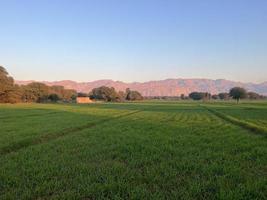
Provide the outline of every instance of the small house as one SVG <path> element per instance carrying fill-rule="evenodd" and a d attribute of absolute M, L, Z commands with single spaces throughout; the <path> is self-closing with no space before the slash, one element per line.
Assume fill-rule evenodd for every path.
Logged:
<path fill-rule="evenodd" d="M 85 104 L 94 102 L 88 97 L 77 97 L 76 99 L 76 103 L 81 104 Z"/>

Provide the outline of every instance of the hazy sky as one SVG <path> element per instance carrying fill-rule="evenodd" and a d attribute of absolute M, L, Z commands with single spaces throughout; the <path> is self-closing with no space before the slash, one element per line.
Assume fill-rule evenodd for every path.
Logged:
<path fill-rule="evenodd" d="M 69 79 L 79 81 L 88 81 L 100 79 L 110 79 L 126 81 L 143 81 L 170 78 L 222 78 L 250 82 L 258 82 L 267 81 L 267 0 L 112 0 L 16 0 L 0 0 L 0 47 L 0 65 L 4 66 L 16 80 L 56 80 Z"/>

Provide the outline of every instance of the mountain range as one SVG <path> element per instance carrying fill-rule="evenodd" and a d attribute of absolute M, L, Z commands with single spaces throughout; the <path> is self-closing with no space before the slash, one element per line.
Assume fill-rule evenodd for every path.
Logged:
<path fill-rule="evenodd" d="M 213 80 L 211 79 L 185 79 L 180 78 L 176 79 L 170 79 L 154 81 L 142 82 L 144 83 L 139 82 L 127 83 L 119 81 L 107 80 L 100 80 L 88 82 L 77 82 L 69 80 L 57 81 L 52 82 L 46 81 L 41 82 L 50 86 L 54 85 L 58 85 L 63 86 L 68 89 L 74 89 L 79 92 L 89 93 L 92 89 L 98 87 L 103 86 L 114 87 L 118 91 L 125 91 L 126 88 L 139 91 L 144 96 L 178 96 L 182 94 L 188 95 L 191 92 L 195 91 L 204 92 L 208 92 L 212 94 L 217 94 L 221 92 L 227 92 L 233 87 L 238 86 L 243 87 L 249 91 L 256 92 L 263 95 L 267 95 L 267 81 L 259 84 L 253 83 L 246 83 L 238 82 L 222 79 Z M 36 81 L 14 81 L 20 85 L 25 85 Z"/>

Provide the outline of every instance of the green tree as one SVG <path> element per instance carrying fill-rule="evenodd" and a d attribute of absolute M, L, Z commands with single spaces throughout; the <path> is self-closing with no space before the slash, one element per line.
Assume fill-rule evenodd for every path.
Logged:
<path fill-rule="evenodd" d="M 14 81 L 13 79 L 8 73 L 4 67 L 0 66 L 0 102 L 3 103 L 8 103 L 9 101 L 10 96 L 13 95 L 10 93 L 14 92 Z"/>
<path fill-rule="evenodd" d="M 22 101 L 22 98 L 23 92 L 20 86 L 15 84 L 12 88 L 12 92 L 11 90 L 7 95 L 7 98 L 9 103 L 18 103 Z"/>
<path fill-rule="evenodd" d="M 190 98 L 194 100 L 200 100 L 204 98 L 204 94 L 199 92 L 192 92 L 189 94 L 189 98 Z"/>
<path fill-rule="evenodd" d="M 48 100 L 49 92 L 49 87 L 46 85 L 42 83 L 37 82 L 33 82 L 25 86 L 23 86 L 23 94 L 22 99 L 26 102 L 37 102 L 39 103 L 44 102 Z"/>
<path fill-rule="evenodd" d="M 85 93 L 79 92 L 77 93 L 77 97 L 87 97 L 89 96 Z"/>
<path fill-rule="evenodd" d="M 49 94 L 57 94 L 60 99 L 64 101 L 72 101 L 73 96 L 77 97 L 77 92 L 75 90 L 67 89 L 66 89 L 62 86 L 56 86 L 58 85 L 49 87 Z M 83 95 L 87 96 L 86 94 Z"/>
<path fill-rule="evenodd" d="M 229 99 L 229 93 L 219 93 L 218 95 L 221 100 L 225 100 Z"/>
<path fill-rule="evenodd" d="M 240 99 L 246 98 L 247 94 L 246 90 L 243 88 L 239 87 L 235 87 L 229 90 L 231 91 L 229 92 L 230 96 L 231 97 L 237 101 L 237 103 L 238 103 Z"/>
<path fill-rule="evenodd" d="M 77 92 L 75 90 L 71 89 L 64 89 L 62 97 L 63 100 L 68 102 L 71 101 L 75 100 L 77 95 Z"/>
<path fill-rule="evenodd" d="M 204 100 L 210 100 L 211 98 L 211 94 L 207 92 L 203 93 L 201 93 L 203 101 Z"/>
<path fill-rule="evenodd" d="M 49 88 L 49 93 L 52 94 L 57 94 L 60 99 L 64 98 L 63 97 L 64 91 L 65 90 L 63 86 L 54 85 L 50 87 Z"/>
<path fill-rule="evenodd" d="M 126 93 L 122 91 L 119 91 L 118 94 L 120 101 L 125 101 L 126 97 Z"/>
<path fill-rule="evenodd" d="M 189 98 L 193 99 L 194 100 L 210 100 L 211 96 L 211 94 L 206 92 L 193 92 L 189 94 Z"/>
<path fill-rule="evenodd" d="M 23 101 L 24 102 L 40 102 L 38 103 L 49 101 L 47 100 L 57 101 L 61 99 L 65 101 L 71 101 L 77 96 L 77 92 L 75 90 L 67 89 L 66 89 L 62 86 L 52 86 L 50 87 L 42 83 L 34 82 L 27 85 L 19 86 L 20 85 L 15 85 L 14 82 L 13 78 L 9 75 L 7 71 L 4 67 L 0 66 L 0 103 L 15 103 Z"/>
<path fill-rule="evenodd" d="M 118 94 L 112 86 L 111 88 L 104 86 L 102 86 L 98 88 L 94 88 L 90 93 L 90 98 L 92 99 L 108 101 L 120 101 L 120 98 Z"/>
<path fill-rule="evenodd" d="M 138 100 L 142 100 L 144 99 L 142 95 L 137 91 L 133 91 L 128 88 L 126 90 L 126 100 L 133 101 Z"/>
<path fill-rule="evenodd" d="M 259 93 L 252 92 L 248 92 L 247 95 L 249 99 L 254 100 L 261 99 L 262 98 L 261 95 L 257 94 Z"/>
<path fill-rule="evenodd" d="M 50 94 L 48 97 L 48 99 L 52 102 L 57 102 L 61 99 L 60 98 L 58 94 Z"/>
<path fill-rule="evenodd" d="M 219 95 L 215 94 L 210 97 L 215 100 L 219 99 Z"/>

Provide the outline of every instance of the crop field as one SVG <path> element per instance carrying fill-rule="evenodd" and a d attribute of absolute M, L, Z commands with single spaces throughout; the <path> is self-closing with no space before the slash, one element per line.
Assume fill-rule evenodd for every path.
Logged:
<path fill-rule="evenodd" d="M 100 103 L 84 105 L 64 104 L 0 104 L 0 199 L 82 199 L 86 200 L 101 199 L 247 199 L 267 199 L 267 102 L 243 102 L 239 104 L 216 102 L 209 103 L 197 102 L 169 102 L 159 101 L 153 102 L 146 101 L 135 103 Z"/>

